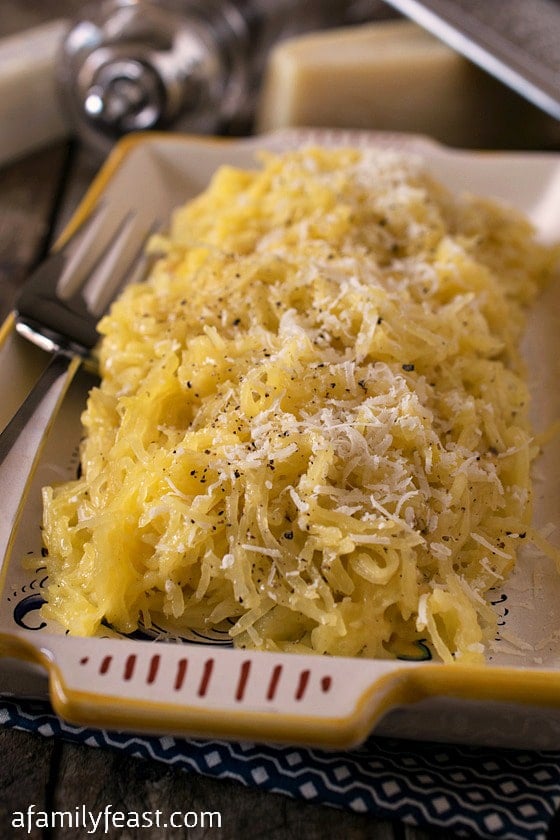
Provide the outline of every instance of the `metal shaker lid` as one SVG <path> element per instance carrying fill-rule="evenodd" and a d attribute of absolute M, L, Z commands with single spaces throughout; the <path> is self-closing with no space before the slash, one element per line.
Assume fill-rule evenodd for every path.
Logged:
<path fill-rule="evenodd" d="M 161 119 L 166 107 L 165 94 L 161 81 L 150 65 L 136 59 L 114 57 L 107 61 L 94 76 L 90 86 L 84 93 L 84 112 L 92 121 L 98 123 L 110 131 L 121 133 L 153 127 Z"/>
<path fill-rule="evenodd" d="M 239 48 L 244 36 L 244 21 L 234 15 L 227 19 L 222 39 L 218 41 L 209 24 L 208 12 L 214 4 L 209 0 L 201 4 L 184 4 L 189 13 L 181 11 L 178 5 L 147 0 L 107 0 L 84 11 L 81 19 L 70 30 L 63 45 L 58 68 L 59 80 L 67 110 L 83 139 L 105 152 L 116 138 L 127 132 L 172 126 L 195 132 L 211 132 L 217 130 L 225 112 L 231 113 L 240 106 L 240 98 L 246 89 L 243 57 Z"/>

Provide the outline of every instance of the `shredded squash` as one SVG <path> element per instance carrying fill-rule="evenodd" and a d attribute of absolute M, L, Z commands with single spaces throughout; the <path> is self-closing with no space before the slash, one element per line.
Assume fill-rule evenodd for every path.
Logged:
<path fill-rule="evenodd" d="M 91 391 L 85 413 L 80 478 L 44 490 L 44 536 L 49 585 L 44 614 L 77 635 L 97 634 L 103 624 L 125 633 L 160 622 L 177 629 L 227 626 L 236 646 L 348 656 L 387 657 L 414 655 L 420 644 L 442 661 L 479 662 L 497 620 L 486 593 L 508 576 L 531 518 L 531 464 L 537 453 L 528 420 L 528 389 L 518 349 L 526 308 L 552 271 L 554 251 L 538 243 L 531 225 L 515 211 L 479 198 L 453 196 L 429 175 L 421 160 L 389 151 L 311 148 L 265 157 L 256 171 L 220 168 L 206 191 L 174 214 L 169 235 L 155 237 L 151 247 L 161 253 L 147 283 L 129 286 L 100 323 L 100 385 Z"/>

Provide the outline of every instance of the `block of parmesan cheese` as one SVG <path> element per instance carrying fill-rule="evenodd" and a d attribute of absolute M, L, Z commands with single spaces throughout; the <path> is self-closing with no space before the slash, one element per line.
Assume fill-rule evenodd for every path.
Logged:
<path fill-rule="evenodd" d="M 560 142 L 560 123 L 542 112 L 411 21 L 399 19 L 308 34 L 281 42 L 270 54 L 264 77 L 257 109 L 256 127 L 259 132 L 290 126 L 320 126 L 414 132 L 428 135 L 446 144 L 469 147 L 555 147 Z"/>

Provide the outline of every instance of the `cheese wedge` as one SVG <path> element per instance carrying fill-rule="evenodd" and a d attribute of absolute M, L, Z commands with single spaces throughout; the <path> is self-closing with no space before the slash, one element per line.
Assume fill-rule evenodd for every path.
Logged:
<path fill-rule="evenodd" d="M 560 140 L 560 124 L 527 102 L 414 23 L 399 19 L 303 35 L 280 43 L 270 54 L 258 103 L 256 125 L 260 132 L 291 126 L 313 126 L 404 131 L 426 134 L 446 144 L 471 147 L 505 146 L 518 148 L 552 146 Z"/>

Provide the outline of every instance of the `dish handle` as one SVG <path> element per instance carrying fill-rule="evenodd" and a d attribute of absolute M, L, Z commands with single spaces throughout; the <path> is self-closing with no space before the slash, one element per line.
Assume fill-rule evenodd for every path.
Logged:
<path fill-rule="evenodd" d="M 377 660 L 358 661 L 351 659 L 241 650 L 205 645 L 98 638 L 78 638 L 23 631 L 0 633 L 0 653 L 42 665 L 49 674 L 50 699 L 55 710 L 63 719 L 81 726 L 163 734 L 314 745 L 336 748 L 347 748 L 362 743 L 385 712 L 414 698 L 408 676 L 417 663 Z"/>

